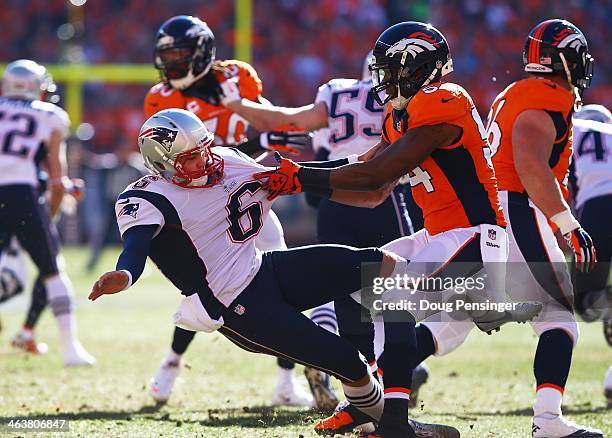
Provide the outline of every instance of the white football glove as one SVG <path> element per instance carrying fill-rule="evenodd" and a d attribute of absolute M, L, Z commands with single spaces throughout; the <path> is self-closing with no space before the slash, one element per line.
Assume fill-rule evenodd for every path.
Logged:
<path fill-rule="evenodd" d="M 240 91 L 238 85 L 238 77 L 232 77 L 221 83 L 220 84 L 221 92 L 220 97 L 221 103 L 225 106 L 233 102 L 240 101 L 242 97 L 240 95 Z"/>

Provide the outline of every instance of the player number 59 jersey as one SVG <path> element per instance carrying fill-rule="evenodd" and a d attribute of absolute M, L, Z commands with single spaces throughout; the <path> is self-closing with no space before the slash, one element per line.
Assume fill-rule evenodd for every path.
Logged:
<path fill-rule="evenodd" d="M 37 169 L 37 161 L 44 158 L 45 146 L 54 131 L 58 131 L 66 138 L 70 122 L 66 112 L 54 104 L 37 100 L 26 100 L 0 97 L 0 185 L 25 184 L 33 186 L 38 186 Z"/>
<path fill-rule="evenodd" d="M 373 82 L 353 79 L 333 79 L 320 87 L 314 103 L 324 102 L 328 113 L 328 127 L 315 131 L 313 142 L 313 148 L 316 152 L 321 148 L 329 150 L 329 160 L 344 158 L 352 154 L 359 154 L 366 151 L 379 141 L 384 114 L 384 110 L 374 99 L 370 91 Z"/>
<path fill-rule="evenodd" d="M 245 155 L 232 148 L 214 147 L 213 151 L 224 159 L 224 175 L 221 182 L 213 187 L 188 189 L 179 187 L 156 176 L 146 176 L 129 186 L 118 198 L 116 205 L 117 222 L 122 235 L 132 227 L 139 225 L 158 225 L 158 230 L 151 243 L 149 255 L 165 276 L 185 295 L 201 292 L 212 293 L 226 308 L 250 282 L 261 266 L 261 253 L 255 246 L 255 238 L 260 232 L 271 205 L 261 183 L 252 179 L 253 173 L 266 169 Z"/>

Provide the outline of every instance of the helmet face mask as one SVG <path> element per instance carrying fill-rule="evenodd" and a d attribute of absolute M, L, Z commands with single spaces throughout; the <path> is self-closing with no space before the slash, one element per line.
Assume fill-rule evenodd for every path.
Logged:
<path fill-rule="evenodd" d="M 218 183 L 223 175 L 223 159 L 211 150 L 214 136 L 194 114 L 188 111 L 180 109 L 168 109 L 155 114 L 143 124 L 138 139 L 138 143 L 146 166 L 152 174 L 157 175 L 178 186 L 186 188 L 197 188 L 210 187 Z"/>
<path fill-rule="evenodd" d="M 416 22 L 406 22 L 396 24 L 383 32 L 379 37 L 373 51 L 373 59 L 369 66 L 373 82 L 372 93 L 379 104 L 383 105 L 390 101 L 395 109 L 402 109 L 409 101 L 422 87 L 434 82 L 439 81 L 441 77 L 452 71 L 452 63 L 447 42 L 442 34 L 432 26 L 424 23 Z M 387 96 L 380 96 L 383 91 Z"/>
<path fill-rule="evenodd" d="M 214 35 L 205 22 L 195 17 L 189 16 L 177 16 L 171 18 L 162 24 L 157 34 L 157 42 L 154 54 L 154 67 L 159 70 L 162 81 L 169 83 L 175 88 L 184 90 L 208 73 L 215 59 L 215 46 Z"/>

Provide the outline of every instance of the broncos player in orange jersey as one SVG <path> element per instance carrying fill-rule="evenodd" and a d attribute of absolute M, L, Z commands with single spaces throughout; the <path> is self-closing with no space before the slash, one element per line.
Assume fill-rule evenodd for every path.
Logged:
<path fill-rule="evenodd" d="M 592 239 L 572 215 L 566 202 L 568 169 L 572 152 L 572 113 L 581 103 L 581 94 L 589 85 L 592 74 L 592 61 L 584 34 L 567 20 L 546 20 L 534 27 L 527 38 L 523 55 L 524 69 L 531 76 L 511 84 L 497 96 L 490 110 L 486 131 L 491 146 L 492 162 L 496 173 L 502 206 L 508 223 L 509 249 L 506 289 L 513 299 L 534 299 L 543 303 L 542 312 L 531 324 L 539 339 L 534 360 L 536 387 L 532 433 L 534 438 L 586 437 L 600 438 L 603 432 L 566 420 L 562 414 L 561 403 L 570 368 L 573 348 L 579 338 L 579 328 L 573 312 L 574 304 L 572 284 L 564 255 L 554 235 L 556 228 L 566 238 L 579 270 L 588 271 L 596 260 Z M 469 321 L 426 321 L 420 330 L 428 330 L 428 345 L 433 345 L 428 354 L 444 355 L 461 345 L 474 325 Z"/>
<path fill-rule="evenodd" d="M 388 146 L 371 160 L 331 169 L 317 169 L 300 165 L 282 158 L 277 169 L 257 174 L 257 178 L 265 179 L 271 197 L 308 190 L 327 197 L 334 188 L 366 192 L 398 179 L 408 171 L 414 199 L 423 211 L 425 229 L 390 243 L 384 247 L 409 260 L 408 269 L 416 275 L 434 276 L 446 271 L 452 262 L 469 262 L 471 270 L 478 266 L 489 274 L 486 291 L 497 302 L 507 299 L 503 287 L 503 273 L 493 272 L 505 264 L 507 243 L 504 218 L 499 200 L 495 175 L 485 156 L 489 148 L 481 120 L 468 93 L 458 85 L 441 81 L 442 77 L 452 71 L 452 61 L 447 41 L 439 31 L 430 25 L 417 22 L 405 22 L 394 25 L 383 32 L 376 42 L 371 67 L 374 83 L 372 90 L 381 105 L 391 102 L 385 118 L 381 143 Z M 378 366 L 384 369 L 385 407 L 376 431 L 366 437 L 401 437 L 414 435 L 407 423 L 408 400 L 411 390 L 410 373 L 405 370 L 414 368 L 419 348 L 414 323 L 397 314 L 407 312 L 382 309 L 385 324 L 384 363 Z M 524 302 L 516 305 L 513 311 L 490 311 L 472 316 L 481 329 L 489 332 L 510 321 L 524 322 L 536 316 L 541 308 L 540 304 Z M 316 426 L 318 433 L 339 433 L 362 421 L 354 418 L 354 412 L 346 408 Z M 397 324 L 404 324 L 404 330 L 389 330 Z M 452 270 L 462 269 L 460 264 L 453 263 Z M 461 272 L 460 276 L 472 276 L 471 272 Z"/>
<path fill-rule="evenodd" d="M 248 121 L 221 105 L 219 98 L 219 84 L 231 78 L 237 81 L 241 96 L 252 101 L 268 102 L 262 97 L 262 84 L 255 70 L 247 63 L 236 60 L 216 60 L 214 35 L 206 23 L 197 17 L 181 15 L 170 18 L 162 24 L 158 31 L 153 65 L 160 71 L 161 82 L 151 88 L 144 101 L 144 112 L 146 118 L 164 109 L 177 108 L 189 110 L 202 120 L 210 131 L 215 133 L 215 145 L 233 146 L 248 155 L 274 150 L 297 153 L 307 140 L 307 134 L 276 131 L 264 132 L 251 139 L 247 139 Z M 171 349 L 163 360 L 158 371 L 151 381 L 150 394 L 158 402 L 167 402 L 181 367 L 180 361 L 195 333 L 176 327 Z M 312 406 L 313 397 L 297 385 L 293 378 L 293 363 L 279 358 L 278 380 L 273 399 L 273 404 L 284 404 Z M 281 223 L 272 211 L 257 238 L 257 246 L 261 251 L 286 249 Z"/>

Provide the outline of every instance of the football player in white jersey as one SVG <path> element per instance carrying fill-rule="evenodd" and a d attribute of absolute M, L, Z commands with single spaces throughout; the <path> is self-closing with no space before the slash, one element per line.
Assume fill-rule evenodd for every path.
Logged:
<path fill-rule="evenodd" d="M 0 152 L 0 201 L 4 206 L 0 211 L 0 229 L 4 240 L 15 235 L 38 269 L 47 292 L 47 300 L 58 323 L 63 346 L 64 365 L 93 365 L 96 359 L 84 349 L 77 338 L 75 318 L 73 312 L 73 293 L 69 278 L 58 265 L 59 248 L 54 237 L 56 230 L 50 218 L 58 212 L 64 193 L 62 178 L 64 174 L 64 141 L 68 133 L 69 121 L 68 115 L 56 105 L 41 100 L 51 80 L 44 67 L 31 60 L 17 60 L 7 66 L 2 79 L 2 96 L 0 100 L 0 137 L 2 145 Z M 46 170 L 49 176 L 49 205 L 39 203 L 38 180 L 38 164 Z M 0 242 L 1 247 L 8 242 Z"/>
<path fill-rule="evenodd" d="M 217 330 L 235 344 L 249 351 L 275 355 L 326 371 L 341 379 L 346 398 L 365 413 L 380 420 L 384 406 L 382 389 L 358 351 L 346 340 L 314 324 L 302 312 L 360 289 L 373 277 L 399 274 L 407 267 L 406 259 L 376 248 L 358 249 L 340 245 L 319 245 L 262 253 L 254 244 L 272 204 L 261 183 L 253 179 L 253 171 L 265 168 L 233 148 L 210 147 L 214 137 L 196 116 L 186 110 L 170 109 L 157 113 L 144 123 L 139 135 L 139 143 L 146 167 L 153 173 L 132 184 L 119 196 L 116 206 L 117 220 L 124 244 L 115 271 L 104 273 L 92 287 L 91 300 L 128 289 L 141 276 L 147 256 L 186 297 L 175 315 L 175 323 L 187 329 L 209 332 Z M 362 206 L 375 206 L 387 197 L 393 184 L 377 191 L 365 193 L 334 191 L 330 197 L 339 201 Z M 404 424 L 405 437 L 416 437 L 406 418 L 396 418 L 396 424 Z M 334 165 L 348 164 L 349 159 L 335 160 Z M 367 155 L 353 158 L 362 161 Z M 394 415 L 385 411 L 386 419 Z"/>
<path fill-rule="evenodd" d="M 609 282 L 610 269 L 612 258 L 612 234 L 609 223 L 612 212 L 612 132 L 612 114 L 604 105 L 588 104 L 573 115 L 574 135 L 573 163 L 570 169 L 570 180 L 572 184 L 576 212 L 580 222 L 593 239 L 597 253 L 598 262 L 590 273 L 584 273 L 574 268 L 574 282 L 575 304 L 578 312 L 587 322 L 602 318 L 604 326 L 604 334 L 608 344 L 612 347 L 612 287 Z M 604 394 L 612 404 L 612 365 L 606 375 L 604 382 Z"/>
<path fill-rule="evenodd" d="M 272 150 L 291 151 L 296 154 L 308 139 L 304 133 L 290 133 L 278 131 L 262 133 L 247 140 L 248 122 L 221 105 L 218 98 L 218 84 L 233 76 L 238 82 L 239 93 L 250 99 L 267 102 L 262 95 L 262 83 L 253 67 L 246 63 L 235 60 L 220 60 L 216 58 L 215 37 L 208 25 L 197 17 L 179 15 L 167 19 L 157 31 L 154 65 L 160 74 L 160 82 L 151 88 L 144 100 L 145 119 L 163 109 L 180 108 L 192 111 L 215 133 L 217 146 L 233 146 L 251 157 Z M 194 337 L 195 333 L 175 327 L 171 346 L 150 383 L 150 395 L 158 402 L 167 402 L 174 384 L 181 370 L 181 359 Z M 278 358 L 278 376 L 272 400 L 275 405 L 313 406 L 313 396 L 294 380 L 294 363 Z M 275 214 L 271 212 L 257 238 L 256 246 L 263 251 L 267 251 L 286 248 L 281 225 Z"/>
<path fill-rule="evenodd" d="M 363 66 L 362 79 L 333 79 L 320 86 L 313 104 L 298 108 L 288 108 L 267 106 L 241 98 L 236 82 L 231 80 L 221 83 L 223 104 L 246 119 L 259 129 L 271 129 L 275 126 L 286 125 L 305 130 L 314 130 L 313 145 L 317 161 L 333 160 L 365 152 L 380 138 L 384 115 L 384 108 L 376 102 L 370 91 L 372 87 L 372 78 L 367 65 L 372 55 L 371 51 L 366 57 Z M 410 193 L 403 185 L 398 185 L 385 201 L 373 210 L 345 205 L 307 193 L 305 198 L 309 204 L 317 208 L 317 229 L 319 242 L 344 244 L 357 247 L 381 246 L 398 238 L 409 235 L 414 231 L 407 206 L 413 203 Z M 342 336 L 350 340 L 364 355 L 372 368 L 377 369 L 376 359 L 381 353 L 381 344 L 377 342 L 376 353 L 368 324 L 369 317 L 355 301 L 349 298 L 333 303 L 314 309 L 311 315 L 311 319 L 334 332 L 339 327 Z M 313 369 L 306 368 L 305 372 L 319 409 L 328 409 L 336 400 L 325 376 Z M 426 366 L 422 365 L 414 371 L 411 405 L 416 406 L 418 388 L 427 378 Z M 336 323 L 336 314 L 341 323 Z"/>

